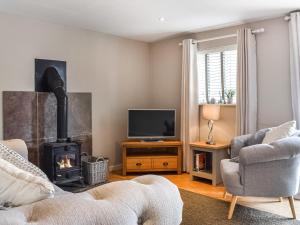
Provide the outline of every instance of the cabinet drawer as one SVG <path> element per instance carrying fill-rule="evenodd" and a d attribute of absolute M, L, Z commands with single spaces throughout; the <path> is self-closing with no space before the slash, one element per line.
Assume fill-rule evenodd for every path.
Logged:
<path fill-rule="evenodd" d="M 177 169 L 177 157 L 167 157 L 165 158 L 154 158 L 153 161 L 153 168 L 156 169 Z"/>
<path fill-rule="evenodd" d="M 130 170 L 142 170 L 151 169 L 151 159 L 149 158 L 137 158 L 131 157 L 133 158 L 129 157 L 131 158 L 127 158 L 127 169 Z"/>

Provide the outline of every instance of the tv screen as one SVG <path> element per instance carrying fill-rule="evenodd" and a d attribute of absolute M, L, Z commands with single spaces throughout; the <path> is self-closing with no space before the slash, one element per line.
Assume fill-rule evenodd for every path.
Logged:
<path fill-rule="evenodd" d="M 175 110 L 145 109 L 129 109 L 128 112 L 128 138 L 143 138 L 145 139 L 150 138 L 160 138 L 175 137 Z"/>

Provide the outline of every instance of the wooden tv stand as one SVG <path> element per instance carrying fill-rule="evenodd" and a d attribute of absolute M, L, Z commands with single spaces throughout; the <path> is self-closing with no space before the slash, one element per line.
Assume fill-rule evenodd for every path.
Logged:
<path fill-rule="evenodd" d="M 182 142 L 178 141 L 157 141 L 153 142 L 133 140 L 126 140 L 121 143 L 123 160 L 123 176 L 126 176 L 127 172 L 146 172 L 169 171 L 177 171 L 178 174 L 181 174 L 182 170 Z"/>

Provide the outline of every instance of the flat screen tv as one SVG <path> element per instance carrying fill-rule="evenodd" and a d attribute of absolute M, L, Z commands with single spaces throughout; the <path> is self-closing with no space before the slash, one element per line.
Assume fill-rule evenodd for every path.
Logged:
<path fill-rule="evenodd" d="M 128 138 L 136 138 L 146 140 L 171 138 L 175 137 L 175 126 L 176 114 L 175 109 L 128 109 Z"/>

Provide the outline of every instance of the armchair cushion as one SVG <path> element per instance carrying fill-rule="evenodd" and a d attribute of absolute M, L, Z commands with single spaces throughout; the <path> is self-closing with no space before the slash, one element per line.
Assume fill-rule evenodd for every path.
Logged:
<path fill-rule="evenodd" d="M 289 137 L 296 133 L 296 121 L 290 121 L 285 123 L 284 123 L 276 127 L 270 128 L 270 130 L 266 133 L 265 137 L 262 142 L 264 144 L 269 144 L 277 140 L 284 138 Z"/>

